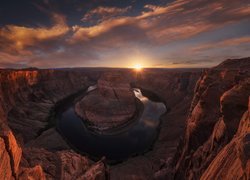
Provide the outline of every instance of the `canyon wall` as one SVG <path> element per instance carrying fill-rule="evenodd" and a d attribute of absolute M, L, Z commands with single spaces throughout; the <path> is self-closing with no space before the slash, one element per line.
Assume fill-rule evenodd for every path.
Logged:
<path fill-rule="evenodd" d="M 160 69 L 156 70 L 147 69 L 137 73 L 127 70 L 122 71 L 136 87 L 140 87 L 145 93 L 152 97 L 156 96 L 166 104 L 168 112 L 161 117 L 161 125 L 158 138 L 151 150 L 114 166 L 107 167 L 104 158 L 96 163 L 72 150 L 56 130 L 54 122 L 50 117 L 53 107 L 62 100 L 96 83 L 102 73 L 109 70 L 68 69 L 48 70 L 0 70 L 0 176 L 4 179 L 111 179 L 238 179 L 249 179 L 250 165 L 249 147 L 250 139 L 249 119 L 250 103 L 250 58 L 234 60 L 228 60 L 213 68 L 202 70 L 188 69 L 168 70 Z"/>
<path fill-rule="evenodd" d="M 86 88 L 93 83 L 93 79 L 96 81 L 95 77 L 99 72 L 92 73 L 91 71 L 73 70 L 63 70 L 0 70 L 0 142 L 1 146 L 0 155 L 0 177 L 4 179 L 70 179 L 93 179 L 97 178 L 106 179 L 106 169 L 105 164 L 101 161 L 95 163 L 87 158 L 69 150 L 63 150 L 68 148 L 68 146 L 54 128 L 50 128 L 50 121 L 49 117 L 51 109 L 61 100 L 73 94 Z"/>
<path fill-rule="evenodd" d="M 20 136 L 25 143 L 33 139 L 40 134 L 38 132 L 45 128 L 48 124 L 48 118 L 50 109 L 60 100 L 76 92 L 89 86 L 90 85 L 90 81 L 87 76 L 80 71 L 56 70 L 58 71 L 50 70 L 39 70 L 37 71 L 2 71 L 0 75 L 0 95 L 1 105 L 0 109 L 2 115 L 8 116 L 8 124 L 15 134 Z"/>
<path fill-rule="evenodd" d="M 159 135 L 151 150 L 143 155 L 140 155 L 130 159 L 116 166 L 111 167 L 110 174 L 111 179 L 125 180 L 128 179 L 144 179 L 148 180 L 161 178 L 166 179 L 169 173 L 169 164 L 172 160 L 177 149 L 179 140 L 185 129 L 185 122 L 193 96 L 193 93 L 196 82 L 199 78 L 201 73 L 201 69 L 145 69 L 142 71 L 137 73 L 133 72 L 131 80 L 134 86 L 139 88 L 148 96 L 152 97 L 152 99 L 156 99 L 164 101 L 168 110 L 168 112 L 161 116 L 161 126 L 159 130 Z"/>
<path fill-rule="evenodd" d="M 187 119 L 187 125 L 184 136 L 175 159 L 175 179 L 183 179 L 184 176 L 187 179 L 216 179 L 249 179 L 249 126 L 248 107 L 250 92 L 250 58 L 234 60 L 228 60 L 217 66 L 208 70 L 204 71 L 197 83 L 195 90 L 195 94 L 191 104 L 190 113 Z"/>

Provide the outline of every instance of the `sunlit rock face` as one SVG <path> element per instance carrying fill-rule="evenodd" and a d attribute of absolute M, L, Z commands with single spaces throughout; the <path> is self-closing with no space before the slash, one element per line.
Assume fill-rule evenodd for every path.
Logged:
<path fill-rule="evenodd" d="M 136 111 L 136 103 L 135 96 L 131 87 L 128 81 L 119 73 L 113 73 L 104 73 L 98 81 L 97 89 L 91 92 L 81 100 L 75 105 L 75 110 L 78 115 L 89 123 L 89 127 L 94 130 L 101 131 L 109 130 L 124 124 L 130 120 L 134 115 Z"/>
<path fill-rule="evenodd" d="M 188 179 L 200 179 L 201 177 L 204 179 L 232 179 L 230 177 L 234 177 L 233 179 L 244 179 L 245 174 L 248 180 L 249 178 L 249 168 L 247 164 L 249 158 L 246 157 L 243 149 L 248 146 L 247 132 L 239 136 L 240 127 L 243 126 L 243 122 L 247 124 L 248 120 L 244 114 L 248 109 L 248 99 L 250 95 L 250 74 L 249 70 L 250 66 L 250 61 L 249 57 L 244 59 L 232 60 L 228 60 L 215 67 L 205 71 L 198 81 L 195 90 L 195 94 L 190 109 L 190 113 L 187 119 L 187 125 L 185 134 L 180 146 L 179 153 L 176 154 L 177 162 L 176 167 L 177 171 L 175 175 L 177 179 L 184 177 Z"/>

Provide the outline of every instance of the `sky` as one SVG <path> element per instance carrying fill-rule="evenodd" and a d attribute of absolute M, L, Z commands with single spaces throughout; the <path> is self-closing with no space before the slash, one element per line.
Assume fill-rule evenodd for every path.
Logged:
<path fill-rule="evenodd" d="M 142 67 L 162 68 L 183 68 L 212 67 L 227 59 L 246 57 L 250 57 L 250 0 L 130 0 L 16 0 L 2 0 L 0 7 L 0 68 L 24 68 L 28 67 L 49 68 L 76 67 L 132 67 L 139 63 Z"/>

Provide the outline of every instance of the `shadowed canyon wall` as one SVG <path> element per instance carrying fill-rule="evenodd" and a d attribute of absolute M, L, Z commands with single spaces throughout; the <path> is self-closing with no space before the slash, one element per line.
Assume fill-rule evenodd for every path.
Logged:
<path fill-rule="evenodd" d="M 37 179 L 68 179 L 68 177 L 73 179 L 80 178 L 87 178 L 91 179 L 96 177 L 105 178 L 105 167 L 102 161 L 95 163 L 84 157 L 70 150 L 56 151 L 62 149 L 68 149 L 67 145 L 54 128 L 47 129 L 49 126 L 49 114 L 51 109 L 57 102 L 66 97 L 88 87 L 96 77 L 79 70 L 32 70 L 28 71 L 22 70 L 18 71 L 14 70 L 2 70 L 0 74 L 0 123 L 1 127 L 0 132 L 0 136 L 1 150 L 0 155 L 1 159 L 0 164 L 0 177 L 4 179 L 9 179 L 13 178 L 24 179 L 32 178 Z M 37 137 L 41 134 L 42 137 Z M 12 130 L 16 136 L 13 135 Z M 12 131 L 8 128 L 11 127 Z M 37 144 L 35 140 L 37 138 Z M 32 146 L 30 147 L 30 142 Z"/>

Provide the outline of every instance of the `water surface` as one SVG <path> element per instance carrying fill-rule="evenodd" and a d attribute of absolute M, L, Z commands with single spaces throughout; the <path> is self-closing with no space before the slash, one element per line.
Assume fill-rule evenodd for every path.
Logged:
<path fill-rule="evenodd" d="M 103 156 L 110 160 L 122 160 L 134 155 L 144 152 L 151 147 L 157 137 L 159 124 L 160 124 L 160 116 L 167 110 L 164 104 L 160 102 L 155 102 L 150 100 L 146 97 L 142 95 L 140 89 L 135 88 L 134 91 L 135 96 L 142 102 L 144 107 L 143 111 L 137 119 L 122 131 L 117 131 L 116 133 L 108 135 L 99 135 L 93 132 L 86 127 L 82 119 L 77 116 L 74 110 L 74 104 L 70 105 L 60 112 L 58 118 L 57 127 L 61 133 L 71 145 L 81 152 L 89 155 L 93 157 L 99 158 Z M 90 86 L 87 91 L 89 92 L 97 88 L 95 86 Z"/>

